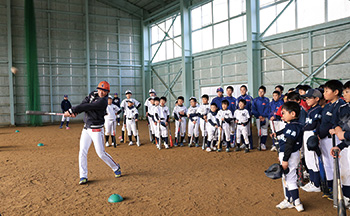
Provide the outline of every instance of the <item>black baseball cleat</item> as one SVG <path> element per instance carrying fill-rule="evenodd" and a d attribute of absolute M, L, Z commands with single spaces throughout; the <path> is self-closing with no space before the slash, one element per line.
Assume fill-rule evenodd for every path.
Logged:
<path fill-rule="evenodd" d="M 245 148 L 245 153 L 248 153 L 249 152 L 249 148 Z"/>
<path fill-rule="evenodd" d="M 239 146 L 238 145 L 235 149 L 235 152 L 237 152 L 241 150 Z"/>

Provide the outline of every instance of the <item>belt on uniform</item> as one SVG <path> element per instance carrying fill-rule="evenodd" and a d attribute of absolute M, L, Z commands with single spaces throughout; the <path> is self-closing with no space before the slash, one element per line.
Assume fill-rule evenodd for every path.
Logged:
<path fill-rule="evenodd" d="M 126 118 L 129 120 L 134 120 L 134 118 Z"/>
<path fill-rule="evenodd" d="M 165 118 L 160 118 L 160 120 L 165 120 Z"/>
<path fill-rule="evenodd" d="M 85 129 L 98 129 L 103 128 L 103 125 L 93 125 L 87 126 L 85 123 L 84 128 Z"/>
<path fill-rule="evenodd" d="M 246 123 L 237 123 L 237 125 L 244 125 L 244 126 L 248 124 L 248 122 L 244 122 Z"/>

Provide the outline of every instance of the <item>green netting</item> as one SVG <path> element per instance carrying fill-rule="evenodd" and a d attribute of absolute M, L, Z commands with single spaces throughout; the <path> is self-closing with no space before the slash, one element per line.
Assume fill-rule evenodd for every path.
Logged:
<path fill-rule="evenodd" d="M 25 0 L 25 29 L 26 51 L 27 75 L 27 89 L 28 99 L 27 106 L 28 110 L 40 111 L 40 93 L 38 73 L 37 60 L 37 54 L 36 33 L 35 16 L 33 0 Z M 30 120 L 29 124 L 36 126 L 41 125 L 42 121 L 41 116 L 37 115 L 29 116 Z"/>

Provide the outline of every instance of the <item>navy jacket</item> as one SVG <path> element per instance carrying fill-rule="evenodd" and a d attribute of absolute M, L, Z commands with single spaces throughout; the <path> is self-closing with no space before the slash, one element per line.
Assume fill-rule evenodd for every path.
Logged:
<path fill-rule="evenodd" d="M 338 124 L 335 126 L 340 126 L 345 133 L 344 136 L 345 140 L 344 140 L 337 146 L 341 149 L 343 149 L 349 146 L 350 144 L 350 103 L 347 103 L 340 106 L 339 111 L 338 120 L 339 118 Z"/>
<path fill-rule="evenodd" d="M 70 102 L 68 101 L 70 100 L 63 100 L 61 103 L 61 108 L 63 113 L 69 110 L 72 106 Z"/>
<path fill-rule="evenodd" d="M 311 107 L 308 111 L 304 127 L 304 131 L 316 131 L 316 129 L 319 125 L 321 121 L 322 107 L 319 105 L 314 106 L 316 107 Z"/>
<path fill-rule="evenodd" d="M 283 135 L 281 139 L 279 141 L 280 148 L 280 152 L 284 152 L 283 162 L 284 161 L 288 161 L 290 157 L 291 153 L 293 153 L 297 151 L 302 147 L 303 139 L 303 127 L 297 119 L 291 121 L 291 122 L 286 124 L 285 128 L 283 130 Z"/>
<path fill-rule="evenodd" d="M 253 100 L 252 107 L 252 113 L 257 119 L 260 116 L 267 118 L 268 118 L 270 111 L 269 103 L 269 99 L 266 97 L 257 97 Z"/>

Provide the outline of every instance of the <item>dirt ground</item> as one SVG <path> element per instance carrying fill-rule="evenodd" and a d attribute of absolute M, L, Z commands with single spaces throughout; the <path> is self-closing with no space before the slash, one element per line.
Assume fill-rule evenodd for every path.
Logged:
<path fill-rule="evenodd" d="M 247 154 L 243 152 L 214 152 L 208 153 L 198 148 L 181 147 L 159 150 L 149 142 L 147 126 L 145 122 L 140 122 L 139 127 L 142 147 L 121 144 L 116 148 L 110 147 L 105 150 L 121 165 L 123 177 L 116 179 L 112 171 L 96 154 L 92 146 L 88 154 L 89 172 L 89 183 L 85 185 L 78 185 L 79 178 L 78 165 L 79 139 L 83 125 L 79 123 L 71 124 L 71 130 L 59 129 L 57 125 L 38 127 L 20 127 L 0 128 L 0 212 L 1 216 L 14 215 L 169 215 L 296 215 L 296 209 L 277 210 L 274 206 L 283 200 L 282 184 L 280 180 L 271 180 L 265 176 L 264 171 L 271 164 L 277 162 L 277 156 L 275 152 L 260 152 L 253 150 Z M 297 215 L 335 215 L 337 210 L 332 207 L 332 202 L 320 197 L 322 193 L 306 193 L 300 189 L 300 196 L 306 212 Z M 107 201 L 109 196 L 115 193 L 120 194 L 125 200 L 120 203 L 111 203 Z M 43 143 L 44 147 L 38 147 L 37 143 Z M 14 132 L 19 129 L 19 133 Z"/>

